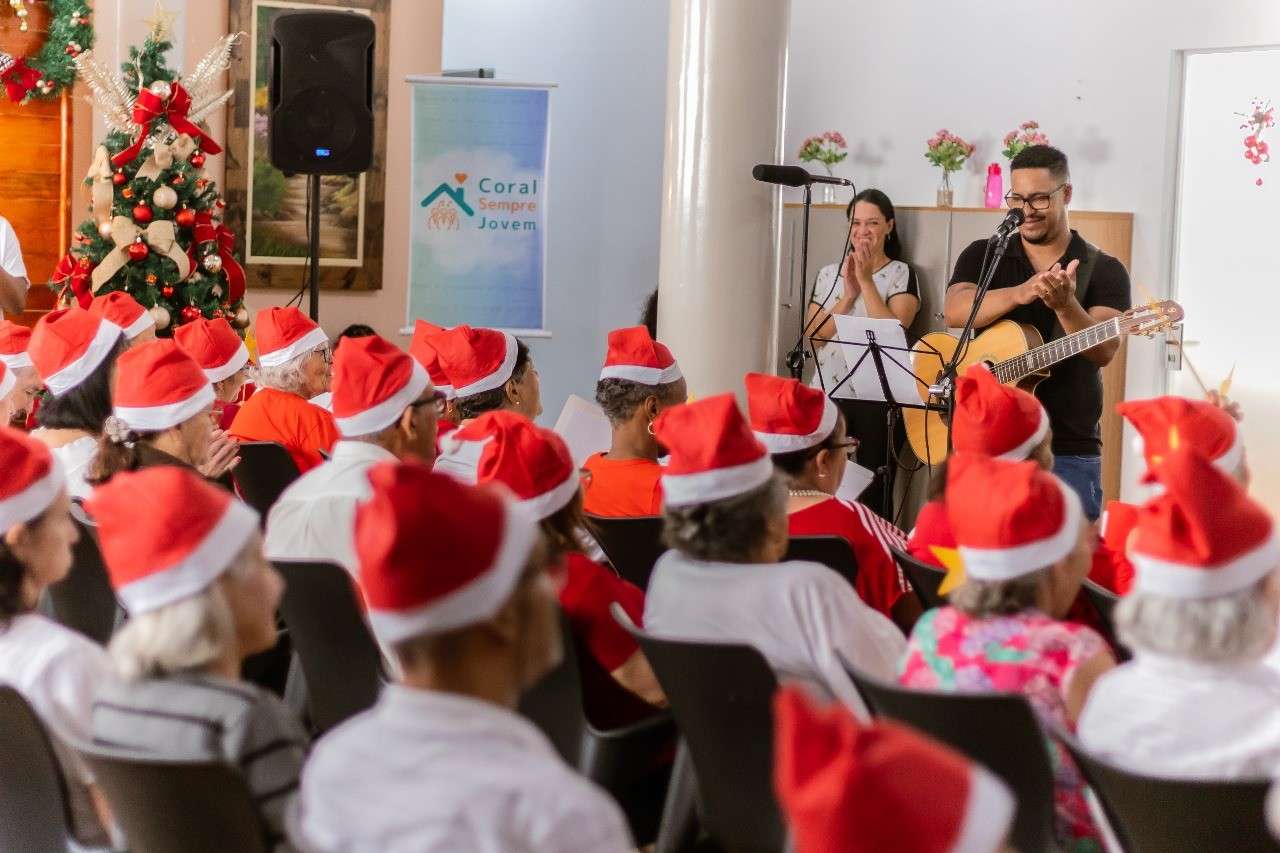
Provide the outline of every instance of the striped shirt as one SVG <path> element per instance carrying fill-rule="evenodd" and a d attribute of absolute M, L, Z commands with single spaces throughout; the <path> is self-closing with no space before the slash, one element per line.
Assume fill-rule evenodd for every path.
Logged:
<path fill-rule="evenodd" d="M 284 840 L 285 813 L 295 797 L 308 748 L 308 736 L 286 706 L 274 696 L 250 684 L 202 674 L 187 674 L 111 685 L 101 690 L 92 707 L 93 742 L 101 746 L 196 760 L 219 759 L 234 765 L 242 772 L 276 851 L 292 850 Z"/>

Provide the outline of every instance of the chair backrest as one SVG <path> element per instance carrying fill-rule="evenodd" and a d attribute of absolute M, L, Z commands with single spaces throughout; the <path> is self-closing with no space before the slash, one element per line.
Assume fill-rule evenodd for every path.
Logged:
<path fill-rule="evenodd" d="M 937 592 L 946 574 L 944 570 L 929 565 L 919 560 L 897 547 L 890 547 L 895 559 L 926 610 L 945 605 L 945 599 Z"/>
<path fill-rule="evenodd" d="M 83 634 L 103 646 L 110 640 L 117 620 L 118 602 L 111 584 L 99 549 L 96 526 L 78 502 L 72 502 L 71 509 L 73 522 L 77 527 L 81 537 L 73 548 L 72 567 L 65 578 L 47 588 L 50 614 L 56 621 Z"/>
<path fill-rule="evenodd" d="M 66 853 L 69 828 L 69 812 L 65 782 L 50 738 L 37 715 L 23 697 L 12 687 L 0 686 L 0 850 L 36 853 Z"/>
<path fill-rule="evenodd" d="M 321 733 L 375 704 L 382 685 L 382 663 L 381 652 L 361 612 L 353 579 L 344 569 L 332 563 L 278 561 L 273 564 L 287 582 L 280 606 L 280 614 L 288 629 L 291 642 L 300 660 L 307 685 L 309 707 L 312 723 Z"/>
<path fill-rule="evenodd" d="M 995 693 L 947 693 L 909 689 L 881 682 L 861 673 L 844 661 L 845 667 L 873 715 L 893 719 L 909 725 L 957 749 L 1001 777 L 1019 799 L 1012 839 L 1015 848 L 1026 853 L 1054 850 L 1054 780 L 1046 738 L 1028 702 L 1020 695 Z"/>
<path fill-rule="evenodd" d="M 80 752 L 105 795 L 133 853 L 223 853 L 234 850 L 240 853 L 266 853 L 264 830 L 246 781 L 236 769 L 222 762 L 179 760 L 114 751 L 95 746 L 79 746 Z"/>
<path fill-rule="evenodd" d="M 1118 656 L 1122 661 L 1129 659 L 1130 654 L 1119 642 L 1114 626 L 1113 615 L 1114 609 L 1119 600 L 1119 596 L 1090 580 L 1084 579 L 1082 586 L 1082 592 L 1098 614 L 1104 636 L 1116 651 Z"/>
<path fill-rule="evenodd" d="M 263 526 L 271 508 L 284 490 L 300 476 L 296 463 L 283 446 L 274 442 L 243 442 L 238 450 L 241 460 L 232 473 L 241 497 L 260 514 Z"/>
<path fill-rule="evenodd" d="M 773 721 L 772 700 L 778 684 L 770 666 L 756 649 L 744 645 L 678 641 L 656 638 L 638 629 L 616 603 L 612 605 L 613 616 L 636 637 L 670 702 L 671 710 L 691 756 L 697 779 L 702 826 L 722 848 L 740 853 L 780 853 L 785 843 L 785 828 L 773 790 Z"/>
<path fill-rule="evenodd" d="M 647 588 L 656 561 L 667 549 L 662 540 L 663 516 L 653 516 L 622 518 L 612 518 L 589 515 L 587 521 L 591 531 L 614 567 L 623 578 L 643 590 Z"/>
<path fill-rule="evenodd" d="M 858 568 L 856 557 L 850 543 L 844 537 L 829 535 L 820 536 L 792 536 L 785 556 L 785 560 L 803 560 L 820 563 L 827 566 L 847 580 L 850 585 L 856 587 Z"/>
<path fill-rule="evenodd" d="M 530 720 L 548 737 L 564 760 L 573 768 L 579 766 L 586 725 L 583 707 L 583 695 L 576 647 L 568 620 L 561 610 L 560 618 L 563 653 L 561 663 L 522 695 L 518 708 L 520 714 Z"/>
<path fill-rule="evenodd" d="M 1076 739 L 1060 730 L 1054 734 L 1067 749 L 1099 801 L 1115 835 L 1127 853 L 1161 853 L 1172 850 L 1220 850 L 1235 853 L 1276 853 L 1280 845 L 1267 829 L 1263 806 L 1272 782 L 1268 779 L 1217 781 L 1168 779 L 1130 772 L 1086 751 Z"/>

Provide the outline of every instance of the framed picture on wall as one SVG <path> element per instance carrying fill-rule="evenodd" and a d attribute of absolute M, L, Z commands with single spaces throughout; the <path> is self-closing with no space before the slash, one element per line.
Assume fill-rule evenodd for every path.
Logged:
<path fill-rule="evenodd" d="M 320 285 L 322 289 L 369 290 L 382 287 L 388 61 L 387 32 L 389 0 L 229 0 L 229 31 L 247 34 L 230 69 L 235 95 L 228 108 L 225 187 L 227 225 L 244 239 L 243 257 L 249 286 L 297 290 L 303 288 L 307 255 L 307 176 L 287 176 L 270 163 L 268 155 L 268 82 L 272 22 L 283 13 L 302 10 L 353 12 L 371 17 L 375 25 L 373 97 L 374 125 L 374 158 L 370 170 L 357 176 L 338 175 L 322 177 L 320 196 Z"/>

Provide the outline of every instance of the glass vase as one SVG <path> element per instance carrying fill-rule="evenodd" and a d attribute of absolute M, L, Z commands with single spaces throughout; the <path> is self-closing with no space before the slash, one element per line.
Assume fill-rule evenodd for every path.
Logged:
<path fill-rule="evenodd" d="M 936 201 L 936 206 L 942 208 L 948 208 L 953 206 L 954 193 L 950 183 L 948 171 L 943 170 L 941 182 L 937 190 Z"/>
<path fill-rule="evenodd" d="M 833 184 L 821 184 L 820 203 L 827 204 L 833 204 L 836 202 L 835 187 Z"/>

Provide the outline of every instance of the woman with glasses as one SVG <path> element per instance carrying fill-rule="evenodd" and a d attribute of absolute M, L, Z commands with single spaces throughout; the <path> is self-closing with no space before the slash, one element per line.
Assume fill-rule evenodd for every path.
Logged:
<path fill-rule="evenodd" d="M 789 534 L 793 536 L 838 536 L 849 542 L 858 563 L 857 590 L 864 603 L 891 618 L 908 630 L 922 610 L 889 549 L 904 547 L 905 534 L 860 503 L 834 496 L 860 442 L 847 434 L 845 418 L 826 395 L 795 380 L 760 374 L 748 374 L 745 379 L 750 420 L 755 437 L 770 450 L 773 465 L 786 481 L 788 492 L 787 506 Z"/>

